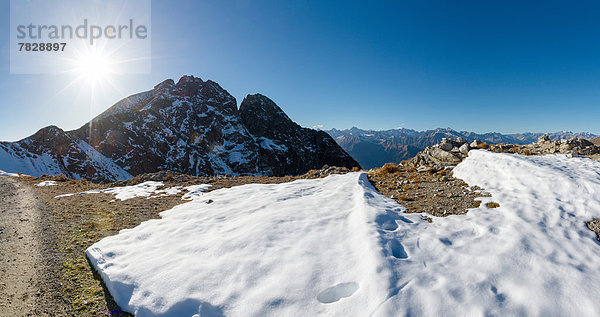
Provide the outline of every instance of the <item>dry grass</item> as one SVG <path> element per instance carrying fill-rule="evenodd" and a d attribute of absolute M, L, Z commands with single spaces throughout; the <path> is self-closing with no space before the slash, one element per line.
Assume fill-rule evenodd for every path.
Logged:
<path fill-rule="evenodd" d="M 490 202 L 485 205 L 489 208 L 496 208 L 500 207 L 500 204 L 496 202 Z"/>
<path fill-rule="evenodd" d="M 489 147 L 490 146 L 486 143 L 484 142 L 478 145 L 477 146 L 476 148 L 479 149 L 488 149 Z"/>
<path fill-rule="evenodd" d="M 399 167 L 397 164 L 391 163 L 385 163 L 380 169 L 381 172 L 384 173 L 391 174 L 389 173 L 394 173 L 399 171 Z"/>

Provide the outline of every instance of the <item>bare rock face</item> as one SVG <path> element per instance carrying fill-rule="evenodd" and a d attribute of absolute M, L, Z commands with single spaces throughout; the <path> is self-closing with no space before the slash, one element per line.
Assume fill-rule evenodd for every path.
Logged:
<path fill-rule="evenodd" d="M 38 176 L 42 174 L 62 174 L 75 179 L 85 178 L 94 181 L 112 181 L 126 179 L 136 175 L 168 170 L 191 175 L 206 176 L 223 174 L 234 175 L 274 175 L 301 174 L 312 169 L 319 169 L 325 164 L 351 168 L 359 165 L 324 132 L 303 128 L 294 123 L 280 108 L 267 98 L 261 95 L 248 96 L 242 104 L 240 113 L 235 98 L 215 82 L 185 75 L 176 83 L 172 80 L 163 81 L 151 90 L 125 98 L 77 130 L 65 132 L 55 127 L 44 128 L 34 135 L 18 142 L 0 142 L 0 169 Z"/>
<path fill-rule="evenodd" d="M 303 174 L 312 169 L 318 169 L 325 165 L 350 168 L 361 166 L 343 150 L 326 132 L 304 128 L 293 122 L 271 99 L 259 94 L 247 96 L 240 105 L 240 116 L 243 124 L 251 134 L 255 136 L 259 146 L 259 155 L 262 167 L 266 168 L 272 175 L 278 176 Z"/>

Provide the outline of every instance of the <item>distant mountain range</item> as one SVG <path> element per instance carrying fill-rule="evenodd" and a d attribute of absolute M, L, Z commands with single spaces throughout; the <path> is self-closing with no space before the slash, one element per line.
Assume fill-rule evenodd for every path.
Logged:
<path fill-rule="evenodd" d="M 476 139 L 484 141 L 490 144 L 504 143 L 527 144 L 537 141 L 544 133 L 529 133 L 509 134 L 491 133 L 481 134 L 465 131 L 458 131 L 448 128 L 440 128 L 435 130 L 419 131 L 408 129 L 396 129 L 377 131 L 354 128 L 343 130 L 331 129 L 326 132 L 334 138 L 338 144 L 365 168 L 369 169 L 381 166 L 388 162 L 398 162 L 410 158 L 427 147 L 439 143 L 442 138 L 454 138 L 461 137 L 471 141 Z M 547 133 L 553 140 L 568 139 L 575 137 L 587 139 L 597 138 L 597 136 L 590 133 L 575 133 L 566 131 L 551 133 Z"/>
<path fill-rule="evenodd" d="M 215 82 L 185 75 L 177 83 L 169 79 L 157 85 L 151 90 L 125 98 L 77 130 L 65 131 L 55 126 L 45 127 L 30 137 L 14 142 L 0 142 L 0 169 L 9 172 L 19 172 L 35 176 L 43 174 L 62 174 L 75 179 L 85 178 L 94 181 L 111 181 L 128 178 L 142 173 L 171 170 L 193 175 L 229 174 L 234 175 L 272 175 L 277 176 L 301 174 L 311 169 L 319 169 L 325 164 L 351 168 L 359 165 L 326 132 L 299 127 L 271 99 L 259 94 L 246 96 L 238 110 L 235 98 Z"/>

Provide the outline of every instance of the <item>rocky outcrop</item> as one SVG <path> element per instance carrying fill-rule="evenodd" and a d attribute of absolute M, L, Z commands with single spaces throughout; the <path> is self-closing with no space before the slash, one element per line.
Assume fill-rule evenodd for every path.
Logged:
<path fill-rule="evenodd" d="M 470 143 L 464 138 L 459 137 L 454 140 L 447 138 L 443 138 L 440 143 L 429 147 L 412 158 L 403 162 L 402 165 L 410 169 L 413 169 L 419 172 L 437 172 L 441 170 L 450 170 L 468 156 L 468 152 L 472 149 L 486 149 L 493 152 L 504 153 L 510 153 L 526 155 L 565 154 L 571 157 L 575 157 L 581 155 L 596 159 L 600 156 L 600 147 L 585 139 L 575 138 L 568 140 L 552 141 L 548 135 L 543 135 L 538 138 L 538 141 L 527 145 L 515 144 L 496 144 L 490 145 L 479 140 L 475 140 Z"/>
<path fill-rule="evenodd" d="M 470 144 L 463 138 L 458 138 L 454 140 L 447 138 L 443 138 L 440 143 L 429 147 L 412 158 L 403 162 L 403 165 L 409 168 L 422 172 L 428 171 L 435 172 L 445 169 L 451 169 L 463 160 L 467 156 L 470 149 L 473 148 L 484 148 L 487 144 L 474 141 Z"/>
<path fill-rule="evenodd" d="M 566 154 L 572 156 L 577 156 L 582 155 L 587 156 L 591 156 L 600 154 L 600 148 L 588 140 L 580 138 L 573 138 L 569 140 L 564 139 L 559 141 L 553 141 L 546 135 L 544 135 L 539 137 L 538 141 L 534 143 L 525 145 L 511 144 L 504 144 L 492 145 L 488 148 L 493 152 L 513 153 L 529 155 L 560 154 Z"/>
<path fill-rule="evenodd" d="M 75 179 L 85 178 L 94 181 L 112 181 L 124 179 L 140 174 L 168 170 L 186 174 L 204 176 L 224 174 L 233 175 L 271 175 L 275 176 L 301 174 L 311 169 L 318 169 L 327 164 L 351 168 L 359 165 L 340 148 L 330 136 L 323 132 L 299 127 L 272 101 L 261 95 L 247 96 L 238 111 L 236 99 L 215 82 L 185 75 L 176 83 L 172 80 L 163 81 L 151 90 L 125 98 L 77 130 L 65 132 L 55 127 L 49 127 L 21 141 L 0 143 L 0 169 L 38 176 L 42 174 L 62 174 Z"/>

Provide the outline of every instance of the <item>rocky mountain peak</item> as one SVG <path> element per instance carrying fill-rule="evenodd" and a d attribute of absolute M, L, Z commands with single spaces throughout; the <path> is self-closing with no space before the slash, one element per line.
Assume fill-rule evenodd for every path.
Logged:
<path fill-rule="evenodd" d="M 319 168 L 325 165 L 343 166 L 348 168 L 361 166 L 339 147 L 330 135 L 324 132 L 301 127 L 290 119 L 281 108 L 270 99 L 260 94 L 255 94 L 245 97 L 240 106 L 240 115 L 242 123 L 259 142 L 262 162 L 270 167 L 275 175 L 285 175 L 302 174 L 311 169 Z"/>
<path fill-rule="evenodd" d="M 50 126 L 45 127 L 37 131 L 32 137 L 38 140 L 48 140 L 53 138 L 59 135 L 64 134 L 64 131 L 60 128 L 54 125 L 50 125 Z"/>
<path fill-rule="evenodd" d="M 85 178 L 96 181 L 123 179 L 140 174 L 168 170 L 194 175 L 230 174 L 235 175 L 287 175 L 302 174 L 311 169 L 318 169 L 325 165 L 351 168 L 360 165 L 345 153 L 326 132 L 302 128 L 291 120 L 271 99 L 259 94 L 246 97 L 239 110 L 234 97 L 214 81 L 201 79 L 193 76 L 182 76 L 178 82 L 168 79 L 156 85 L 154 89 L 124 98 L 104 112 L 77 130 L 65 132 L 54 126 L 44 128 L 34 135 L 19 142 L 7 143 L 0 142 L 0 156 L 11 158 L 5 162 L 0 161 L 0 169 L 34 175 L 63 173 L 72 178 Z"/>
<path fill-rule="evenodd" d="M 168 79 L 154 86 L 154 89 L 157 90 L 163 88 L 172 88 L 175 84 L 176 83 L 172 80 L 174 79 Z"/>
<path fill-rule="evenodd" d="M 278 133 L 283 132 L 292 133 L 294 129 L 298 129 L 300 127 L 290 119 L 280 107 L 275 104 L 272 100 L 262 94 L 247 95 L 242 102 L 239 109 L 242 122 L 249 131 L 254 134 L 271 138 L 276 137 Z"/>

